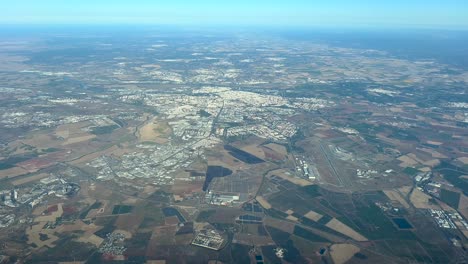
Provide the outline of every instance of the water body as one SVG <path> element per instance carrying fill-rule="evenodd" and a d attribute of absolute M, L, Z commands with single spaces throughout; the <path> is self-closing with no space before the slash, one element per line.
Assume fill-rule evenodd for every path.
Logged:
<path fill-rule="evenodd" d="M 187 221 L 185 219 L 178 210 L 172 207 L 167 207 L 162 209 L 163 212 L 166 217 L 177 216 L 179 222 L 184 223 Z"/>
<path fill-rule="evenodd" d="M 249 153 L 229 145 L 226 145 L 225 144 L 224 149 L 228 151 L 230 155 L 231 155 L 237 159 L 249 164 L 256 164 L 264 162 L 265 161 Z"/>
<path fill-rule="evenodd" d="M 229 169 L 225 168 L 221 166 L 208 166 L 206 174 L 205 181 L 203 187 L 203 191 L 205 191 L 208 189 L 209 185 L 214 178 L 219 177 L 223 177 L 228 176 L 232 174 L 232 171 Z"/>
<path fill-rule="evenodd" d="M 416 30 L 408 29 L 390 29 L 386 30 L 368 29 L 347 29 L 323 30 L 317 29 L 315 30 L 292 30 L 280 33 L 284 37 L 288 39 L 311 41 L 341 47 L 363 49 L 373 49 L 387 52 L 391 55 L 404 59 L 415 60 L 435 60 L 441 63 L 452 65 L 464 69 L 468 69 L 468 45 L 466 45 L 468 38 L 468 31 L 463 30 L 421 29 Z"/>
<path fill-rule="evenodd" d="M 404 218 L 392 218 L 393 222 L 397 225 L 399 229 L 411 229 L 412 227 L 412 225 Z"/>

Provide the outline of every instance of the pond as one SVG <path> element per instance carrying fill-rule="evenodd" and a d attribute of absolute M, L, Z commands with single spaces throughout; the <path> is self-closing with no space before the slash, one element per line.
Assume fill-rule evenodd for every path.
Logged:
<path fill-rule="evenodd" d="M 181 223 L 185 223 L 186 221 L 185 219 L 178 210 L 172 207 L 167 207 L 162 209 L 163 212 L 166 217 L 177 216 L 177 217 Z"/>

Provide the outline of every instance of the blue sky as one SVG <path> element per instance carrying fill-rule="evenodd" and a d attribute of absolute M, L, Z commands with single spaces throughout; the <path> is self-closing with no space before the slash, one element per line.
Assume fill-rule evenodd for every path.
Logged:
<path fill-rule="evenodd" d="M 100 23 L 104 24 L 121 23 L 129 23 L 189 25 L 239 25 L 304 26 L 400 26 L 444 27 L 468 28 L 468 0 L 308 0 L 168 0 L 163 1 L 157 0 L 43 0 L 1 0 L 0 7 L 0 24 L 28 24 L 32 23 L 51 24 L 87 24 Z"/>

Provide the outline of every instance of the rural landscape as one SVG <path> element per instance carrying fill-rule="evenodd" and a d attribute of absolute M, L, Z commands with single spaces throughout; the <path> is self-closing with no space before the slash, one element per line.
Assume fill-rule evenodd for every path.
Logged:
<path fill-rule="evenodd" d="M 0 263 L 307 263 L 466 263 L 468 240 L 468 67 L 440 60 L 405 56 L 380 47 L 357 47 L 338 41 L 312 40 L 284 33 L 269 34 L 175 31 L 159 29 L 105 31 L 74 28 L 70 33 L 57 30 L 46 33 L 3 31 L 0 45 Z"/>

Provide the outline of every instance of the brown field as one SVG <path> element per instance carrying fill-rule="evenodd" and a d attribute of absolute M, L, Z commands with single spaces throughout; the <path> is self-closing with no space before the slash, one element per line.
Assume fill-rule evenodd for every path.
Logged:
<path fill-rule="evenodd" d="M 283 146 L 278 144 L 272 143 L 262 146 L 262 147 L 263 152 L 266 159 L 275 160 L 283 160 L 287 158 L 287 151 L 286 147 Z"/>
<path fill-rule="evenodd" d="M 285 146 L 273 143 L 269 143 L 269 144 L 264 145 L 264 147 L 268 148 L 276 152 L 281 155 L 286 156 L 287 154 L 287 150 Z"/>
<path fill-rule="evenodd" d="M 152 118 L 149 122 L 138 129 L 138 136 L 140 141 L 143 142 L 148 141 L 157 143 L 162 144 L 167 143 L 168 141 L 167 137 L 172 133 L 172 129 L 170 127 L 167 122 L 161 121 L 160 123 L 156 118 Z"/>
<path fill-rule="evenodd" d="M 76 165 L 86 163 L 101 156 L 106 155 L 110 155 L 116 153 L 122 153 L 122 149 L 115 145 L 103 150 L 88 154 L 81 157 L 72 161 L 71 160 L 71 164 Z"/>
<path fill-rule="evenodd" d="M 171 189 L 171 190 L 175 195 L 184 196 L 188 196 L 194 193 L 197 193 L 202 191 L 203 183 L 203 181 L 192 182 L 186 181 L 180 181 L 176 180 L 174 184 Z"/>
<path fill-rule="evenodd" d="M 235 222 L 235 218 L 244 212 L 240 210 L 235 208 L 218 208 L 215 214 L 210 217 L 210 222 L 217 223 L 233 223 Z"/>
<path fill-rule="evenodd" d="M 410 194 L 412 187 L 413 186 L 404 186 L 397 189 L 397 191 L 404 197 L 408 196 Z"/>
<path fill-rule="evenodd" d="M 267 209 L 271 209 L 272 207 L 270 203 L 263 197 L 261 196 L 257 196 L 256 199 L 263 208 Z"/>
<path fill-rule="evenodd" d="M 408 156 L 409 155 L 405 155 L 397 158 L 399 160 L 403 162 L 398 166 L 402 167 L 406 167 L 413 166 L 418 164 L 418 161 L 414 160 L 413 158 Z"/>
<path fill-rule="evenodd" d="M 243 169 L 250 166 L 251 165 L 241 162 L 232 156 L 225 150 L 224 149 L 223 145 L 218 145 L 220 146 L 216 146 L 207 153 L 207 164 L 210 166 L 222 166 L 227 168 L 233 171 L 233 174 L 240 169 Z"/>
<path fill-rule="evenodd" d="M 101 229 L 101 227 L 94 224 L 86 224 L 80 220 L 76 220 L 71 224 L 62 225 L 58 227 L 54 230 L 54 231 L 58 233 L 70 232 L 77 233 L 79 233 L 75 231 L 81 231 L 83 232 L 78 239 L 76 239 L 78 242 L 89 243 L 93 244 L 97 247 L 101 246 L 99 245 L 105 240 L 93 234 L 100 229 Z"/>
<path fill-rule="evenodd" d="M 90 210 L 86 217 L 87 218 L 93 218 L 102 215 L 108 206 L 107 206 L 109 202 L 105 200 L 100 200 L 100 201 L 102 204 L 103 205 L 99 208 Z M 93 204 L 95 202 L 93 202 L 89 204 Z"/>
<path fill-rule="evenodd" d="M 11 182 L 12 184 L 16 186 L 24 184 L 31 182 L 37 181 L 41 179 L 46 178 L 50 176 L 50 174 L 45 173 L 41 173 L 36 175 L 26 177 L 19 179 L 17 179 Z"/>
<path fill-rule="evenodd" d="M 168 217 L 165 217 L 165 225 L 168 226 L 175 225 L 179 224 L 179 221 L 177 216 L 172 216 Z"/>
<path fill-rule="evenodd" d="M 60 144 L 63 146 L 65 146 L 82 142 L 90 140 L 97 137 L 95 136 L 97 135 L 86 134 L 88 135 L 84 135 L 76 137 L 65 139 L 67 140 Z"/>
<path fill-rule="evenodd" d="M 99 247 L 102 243 L 104 240 L 104 239 L 95 235 L 91 233 L 92 234 L 86 234 L 80 237 L 78 240 L 80 242 L 93 244 L 94 246 Z"/>
<path fill-rule="evenodd" d="M 33 146 L 37 148 L 44 149 L 48 148 L 57 147 L 62 143 L 62 141 L 53 136 L 48 134 L 44 134 L 36 133 L 35 135 L 27 139 L 22 141 L 22 143 Z"/>
<path fill-rule="evenodd" d="M 281 155 L 274 151 L 268 148 L 264 147 L 262 147 L 262 149 L 264 153 L 265 159 L 270 160 L 276 161 L 283 160 L 287 157 L 282 155 Z"/>
<path fill-rule="evenodd" d="M 147 248 L 147 251 L 150 256 L 153 251 L 154 253 L 154 248 L 163 245 L 175 245 L 175 240 L 176 226 L 162 226 L 154 229 L 153 233 Z"/>
<path fill-rule="evenodd" d="M 262 147 L 256 144 L 251 144 L 246 146 L 245 146 L 241 148 L 242 150 L 251 154 L 261 159 L 265 159 L 265 153 L 262 149 Z"/>
<path fill-rule="evenodd" d="M 447 156 L 440 153 L 432 149 L 424 148 L 420 148 L 418 149 L 427 153 L 431 154 L 432 157 L 438 159 L 444 159 L 448 158 Z"/>
<path fill-rule="evenodd" d="M 194 237 L 194 234 L 180 234 L 175 236 L 175 244 L 178 245 L 190 245 Z"/>
<path fill-rule="evenodd" d="M 426 161 L 423 164 L 430 167 L 434 167 L 440 164 L 440 160 L 438 159 L 434 159 Z"/>
<path fill-rule="evenodd" d="M 331 219 L 326 225 L 328 227 L 334 230 L 351 238 L 357 241 L 367 241 L 369 240 L 351 228 L 341 222 L 335 218 Z"/>
<path fill-rule="evenodd" d="M 403 207 L 408 209 L 410 206 L 401 194 L 394 190 L 385 190 L 383 191 L 388 198 L 393 201 L 396 201 L 402 205 Z"/>
<path fill-rule="evenodd" d="M 31 150 L 27 148 L 30 147 L 24 144 L 24 143 L 19 140 L 14 140 L 16 141 L 9 142 L 5 150 L 10 151 L 14 151 L 9 154 L 9 155 L 13 156 L 14 155 L 18 155 L 27 153 L 31 151 Z M 1 161 L 1 157 L 0 159 Z"/>
<path fill-rule="evenodd" d="M 357 246 L 350 244 L 335 244 L 331 246 L 330 251 L 331 256 L 334 263 L 337 264 L 341 264 L 345 263 L 349 260 L 357 253 L 361 250 Z"/>
<path fill-rule="evenodd" d="M 0 170 L 0 179 L 11 178 L 17 177 L 18 176 L 23 175 L 28 173 L 28 171 L 22 168 L 18 167 L 14 167 L 8 169 Z"/>
<path fill-rule="evenodd" d="M 414 188 L 410 196 L 410 200 L 411 202 L 416 208 L 421 209 L 438 209 L 439 207 L 438 205 L 430 204 L 429 202 L 430 196 L 424 193 L 418 189 L 416 188 Z"/>
<path fill-rule="evenodd" d="M 89 134 L 85 131 L 81 129 L 89 126 L 93 124 L 89 121 L 82 121 L 77 123 L 65 124 L 61 125 L 56 128 L 54 133 L 56 137 L 60 137 L 64 139 L 67 139 L 71 137 L 75 137 L 80 136 L 84 134 Z"/>
<path fill-rule="evenodd" d="M 278 229 L 288 233 L 292 234 L 294 230 L 295 224 L 290 222 L 280 220 L 275 218 L 269 217 L 265 217 L 264 220 L 265 225 L 267 225 Z"/>
<path fill-rule="evenodd" d="M 301 186 L 305 186 L 312 185 L 313 183 L 306 180 L 305 179 L 297 178 L 291 175 L 287 169 L 277 169 L 279 170 L 275 170 L 268 173 L 268 177 L 269 176 L 275 175 L 291 182 L 297 185 Z"/>
<path fill-rule="evenodd" d="M 459 203 L 458 211 L 466 218 L 468 218 L 468 197 L 462 193 L 461 192 Z"/>
<path fill-rule="evenodd" d="M 320 243 L 312 242 L 297 236 L 292 236 L 291 239 L 294 243 L 294 246 L 300 251 L 302 256 L 309 258 L 312 258 L 312 263 L 322 263 L 321 258 L 318 254 L 321 248 L 326 248 L 332 244 L 328 243 Z"/>
<path fill-rule="evenodd" d="M 313 211 L 309 211 L 308 213 L 303 216 L 305 217 L 316 222 L 320 220 L 323 216 L 322 215 L 318 213 Z"/>
<path fill-rule="evenodd" d="M 296 222 L 298 221 L 298 218 L 294 216 L 290 215 L 289 214 L 286 218 L 286 219 Z"/>
<path fill-rule="evenodd" d="M 236 233 L 233 240 L 233 243 L 237 243 L 247 245 L 265 246 L 269 245 L 273 245 L 275 244 L 273 240 L 270 237 L 266 236 L 253 235 L 249 234 L 240 233 Z"/>
<path fill-rule="evenodd" d="M 132 233 L 134 233 L 143 220 L 144 216 L 143 212 L 138 214 L 131 214 L 119 215 L 119 216 L 116 221 L 115 226 L 119 229 L 128 231 Z"/>
<path fill-rule="evenodd" d="M 455 160 L 462 162 L 465 166 L 466 165 L 468 164 L 468 157 L 460 157 Z"/>
<path fill-rule="evenodd" d="M 63 212 L 62 204 L 57 204 L 57 210 L 48 215 L 42 215 L 35 218 L 34 221 L 35 224 L 26 229 L 26 234 L 28 238 L 28 243 L 30 244 L 34 243 L 40 248 L 44 246 L 50 247 L 54 247 L 53 243 L 59 239 L 55 234 L 54 236 L 55 230 L 51 229 L 43 229 L 44 225 L 48 222 L 55 222 L 58 217 L 62 216 Z M 41 241 L 40 234 L 45 234 L 50 238 L 44 241 Z"/>

